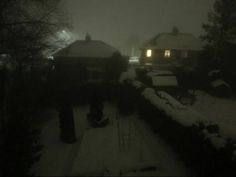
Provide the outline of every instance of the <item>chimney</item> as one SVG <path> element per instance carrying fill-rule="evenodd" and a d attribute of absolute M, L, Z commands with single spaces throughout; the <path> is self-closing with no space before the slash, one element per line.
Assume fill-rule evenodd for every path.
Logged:
<path fill-rule="evenodd" d="M 90 35 L 91 34 L 86 33 L 85 40 L 86 42 L 90 42 L 92 39 Z"/>
<path fill-rule="evenodd" d="M 176 36 L 177 35 L 179 34 L 179 29 L 175 26 L 173 26 L 172 30 L 172 34 Z"/>

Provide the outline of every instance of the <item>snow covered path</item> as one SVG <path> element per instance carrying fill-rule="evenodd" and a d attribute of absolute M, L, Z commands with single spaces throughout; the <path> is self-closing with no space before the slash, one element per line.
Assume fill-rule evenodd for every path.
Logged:
<path fill-rule="evenodd" d="M 179 159 L 165 143 L 158 137 L 151 132 L 148 127 L 143 121 L 139 120 L 137 115 L 134 115 L 126 117 L 119 117 L 116 108 L 110 104 L 106 103 L 104 107 L 104 115 L 110 119 L 110 124 L 104 128 L 93 129 L 88 127 L 86 116 L 88 110 L 88 106 L 74 108 L 74 112 L 76 128 L 76 133 L 78 140 L 78 142 L 72 145 L 64 144 L 59 141 L 59 135 L 58 122 L 56 117 L 49 121 L 42 133 L 42 141 L 45 146 L 42 157 L 39 163 L 36 164 L 33 170 L 37 176 L 63 176 L 68 175 L 72 176 L 85 175 L 87 176 L 92 175 L 108 175 L 117 176 L 121 175 L 128 176 L 126 175 L 151 176 L 186 176 L 190 174 Z"/>

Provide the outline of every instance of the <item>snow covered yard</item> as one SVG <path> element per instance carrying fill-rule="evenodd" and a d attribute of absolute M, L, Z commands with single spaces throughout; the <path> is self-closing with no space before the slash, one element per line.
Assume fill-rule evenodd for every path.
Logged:
<path fill-rule="evenodd" d="M 37 175 L 38 176 L 63 176 L 67 174 L 70 170 L 72 165 L 74 161 L 74 157 L 80 144 L 80 140 L 74 144 L 66 144 L 59 140 L 59 122 L 58 113 L 55 113 L 51 119 L 48 122 L 44 123 L 44 127 L 41 134 L 41 143 L 42 143 L 44 147 L 42 151 L 42 155 L 40 161 L 34 165 L 32 169 L 33 173 Z M 78 123 L 80 123 L 80 119 L 75 119 L 75 121 L 76 125 L 82 125 Z M 81 133 L 77 131 L 78 129 L 76 128 L 76 132 L 77 138 L 81 136 Z M 77 110 L 73 111 L 76 115 L 77 111 Z M 86 107 L 84 107 L 80 109 L 86 109 Z M 80 116 L 82 115 L 77 115 Z"/>
<path fill-rule="evenodd" d="M 196 102 L 191 106 L 190 107 L 206 116 L 207 118 L 213 122 L 217 123 L 220 127 L 220 132 L 223 136 L 230 137 L 236 140 L 236 100 L 234 99 L 230 99 L 214 97 L 203 91 L 196 91 Z"/>
<path fill-rule="evenodd" d="M 70 145 L 60 142 L 59 137 L 59 128 L 57 115 L 46 124 L 42 132 L 41 140 L 45 147 L 44 147 L 41 160 L 34 166 L 33 171 L 36 175 L 43 176 L 63 176 L 67 175 L 76 176 L 80 175 L 84 176 L 95 175 L 99 176 L 102 175 L 125 176 L 129 175 L 148 176 L 177 176 L 189 175 L 189 172 L 178 158 L 166 144 L 161 139 L 151 132 L 148 126 L 143 121 L 139 120 L 137 115 L 132 115 L 127 117 L 119 116 L 115 107 L 108 103 L 104 104 L 104 115 L 110 119 L 109 125 L 104 128 L 93 129 L 88 126 L 86 115 L 89 110 L 88 106 L 74 108 L 74 114 L 76 129 L 76 133 L 78 141 L 74 144 Z"/>

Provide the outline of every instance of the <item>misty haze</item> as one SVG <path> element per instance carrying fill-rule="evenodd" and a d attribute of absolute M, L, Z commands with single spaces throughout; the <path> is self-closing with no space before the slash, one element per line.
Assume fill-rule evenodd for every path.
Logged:
<path fill-rule="evenodd" d="M 49 0 L 0 0 L 0 7 L 0 168 L 0 176 L 146 176 L 236 176 L 236 24 L 236 0 Z"/>

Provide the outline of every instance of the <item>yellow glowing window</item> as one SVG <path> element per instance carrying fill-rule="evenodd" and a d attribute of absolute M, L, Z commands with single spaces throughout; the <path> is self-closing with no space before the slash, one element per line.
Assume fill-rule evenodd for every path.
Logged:
<path fill-rule="evenodd" d="M 171 56 L 171 51 L 169 50 L 165 50 L 164 57 L 166 58 L 170 58 Z"/>
<path fill-rule="evenodd" d="M 152 57 L 152 50 L 148 49 L 150 50 L 147 50 L 146 55 L 146 57 Z"/>

